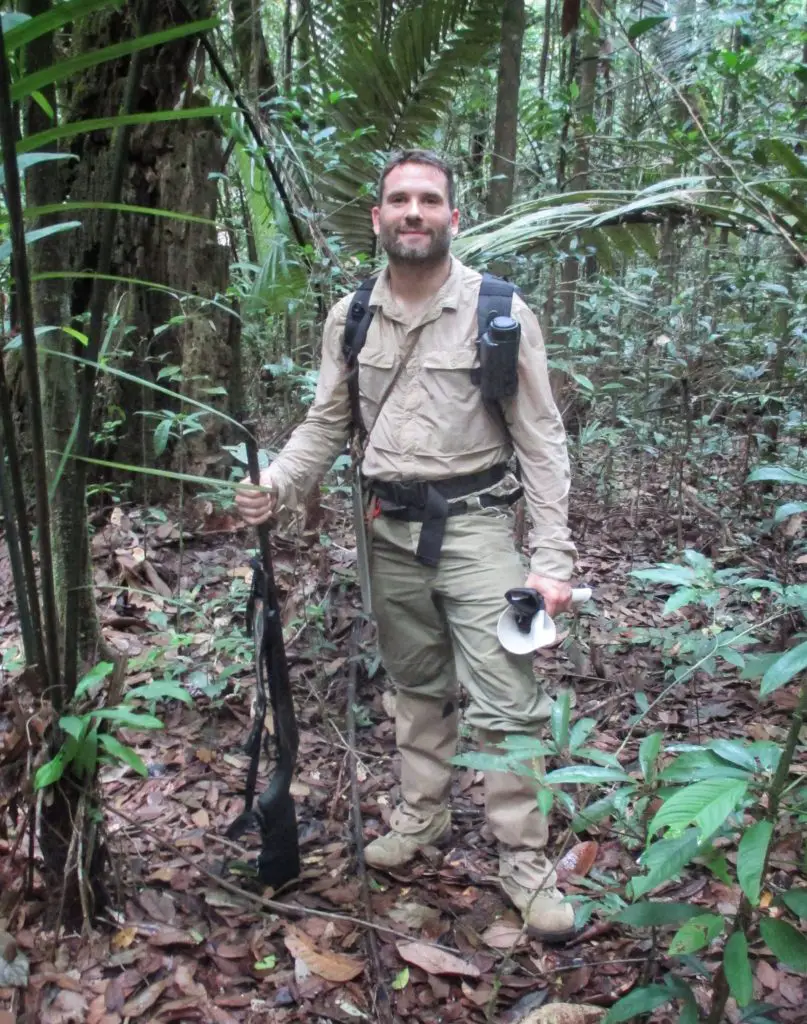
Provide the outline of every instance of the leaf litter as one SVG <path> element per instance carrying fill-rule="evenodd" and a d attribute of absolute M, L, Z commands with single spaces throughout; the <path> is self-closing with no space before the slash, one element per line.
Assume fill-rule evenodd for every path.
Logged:
<path fill-rule="evenodd" d="M 325 511 L 319 530 L 276 537 L 277 568 L 300 728 L 300 754 L 295 785 L 303 871 L 298 885 L 273 897 L 294 910 L 264 909 L 254 897 L 274 895 L 257 884 L 247 862 L 257 854 L 258 837 L 245 835 L 242 846 L 221 842 L 226 827 L 240 811 L 247 760 L 240 749 L 249 723 L 252 688 L 251 648 L 243 633 L 246 549 L 253 540 L 233 522 L 206 532 L 204 517 L 185 535 L 184 561 L 178 556 L 179 525 L 170 521 L 150 530 L 137 515 L 118 517 L 96 532 L 93 543 L 95 578 L 109 642 L 130 659 L 130 685 L 152 680 L 168 666 L 177 680 L 197 672 L 193 704 L 164 704 L 165 731 L 127 736 L 149 768 L 147 780 L 117 766 L 102 773 L 108 843 L 119 893 L 108 928 L 100 921 L 92 937 L 56 936 L 43 930 L 47 896 L 37 885 L 30 901 L 17 902 L 14 939 L 32 974 L 22 994 L 24 1013 L 43 1024 L 197 1020 L 216 1024 L 374 1019 L 378 981 L 386 988 L 394 1018 L 482 1022 L 494 991 L 498 1017 L 509 1024 L 595 1024 L 606 1007 L 636 986 L 649 949 L 643 932 L 616 928 L 564 947 L 549 947 L 527 936 L 495 885 L 496 849 L 483 819 L 482 775 L 473 771 L 458 772 L 454 796 L 455 849 L 422 857 L 396 876 L 371 872 L 371 910 L 380 948 L 381 979 L 371 977 L 350 829 L 344 727 L 348 636 L 358 612 L 356 586 L 340 552 L 353 546 L 345 511 L 337 506 Z M 635 531 L 626 513 L 599 520 L 596 534 L 580 500 L 577 513 L 588 525 L 578 574 L 597 590 L 597 614 L 577 622 L 564 647 L 538 652 L 535 663 L 550 692 L 573 684 L 576 716 L 597 718 L 592 744 L 610 752 L 620 747 L 638 690 L 650 700 L 664 688 L 659 655 L 642 637 L 665 624 L 656 599 L 635 594 L 627 576 L 635 561 L 659 559 L 657 530 Z M 781 737 L 792 706 L 783 697 L 772 703 L 763 723 L 751 687 L 728 676 L 698 679 L 698 710 L 686 688 L 664 701 L 643 723 L 646 732 L 665 727 L 669 737 L 685 743 L 704 724 L 710 738 Z M 375 662 L 371 635 L 361 636 L 357 724 L 365 843 L 383 831 L 398 795 L 394 766 L 394 701 Z M 585 876 L 625 881 L 636 868 L 630 852 L 596 827 L 563 850 L 564 821 L 553 816 L 550 851 L 567 891 L 585 894 Z M 783 1023 L 800 1021 L 807 985 L 772 957 L 755 961 L 755 996 L 775 1005 Z M 729 912 L 739 894 L 689 868 L 663 895 L 666 900 L 699 903 L 703 914 Z M 796 877 L 801 849 L 776 848 L 782 883 L 806 884 Z M 196 617 L 179 614 L 171 599 L 180 584 L 185 591 L 197 584 Z M 21 893 L 21 860 L 9 867 L 0 860 L 4 890 Z M 10 988 L 0 988 L 0 1019 L 20 1006 Z M 13 724 L 19 715 L 5 690 L 0 690 L 0 715 Z M 15 757 L 24 756 L 20 732 L 2 734 L 1 762 L 13 737 Z M 651 1017 L 656 1024 L 670 1024 L 677 1014 L 663 1007 Z M 242 895 L 223 890 L 216 882 L 220 876 L 244 888 Z M 700 954 L 714 970 L 719 951 Z M 325 532 L 340 543 L 323 547 L 318 537 Z M 708 991 L 701 979 L 691 977 L 696 994 Z M 10 854 L 12 843 L 0 837 L 0 855 Z M 628 762 L 642 737 L 637 735 L 628 746 Z"/>

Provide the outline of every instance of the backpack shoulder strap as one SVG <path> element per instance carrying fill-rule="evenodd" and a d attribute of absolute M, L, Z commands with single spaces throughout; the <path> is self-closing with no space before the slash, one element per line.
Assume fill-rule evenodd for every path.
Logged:
<path fill-rule="evenodd" d="M 351 429 L 354 434 L 364 435 L 364 427 L 361 416 L 358 374 L 358 356 L 365 343 L 368 331 L 374 315 L 369 303 L 371 294 L 377 279 L 377 275 L 362 281 L 353 296 L 347 316 L 343 338 L 343 353 L 348 372 L 347 377 L 348 392 L 351 412 Z"/>
<path fill-rule="evenodd" d="M 477 308 L 478 332 L 479 338 L 485 333 L 492 318 L 496 316 L 510 316 L 511 312 L 513 294 L 518 291 L 515 285 L 491 274 L 483 273 Z"/>
<path fill-rule="evenodd" d="M 364 345 L 369 327 L 373 317 L 373 312 L 369 305 L 370 297 L 378 276 L 373 276 L 362 281 L 353 296 L 346 321 L 343 339 L 343 352 L 349 368 L 354 369 L 359 353 Z"/>

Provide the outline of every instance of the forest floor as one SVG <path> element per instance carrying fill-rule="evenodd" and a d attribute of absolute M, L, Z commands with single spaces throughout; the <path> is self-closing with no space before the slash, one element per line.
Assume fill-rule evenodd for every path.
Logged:
<path fill-rule="evenodd" d="M 275 554 L 300 731 L 298 767 L 292 790 L 297 806 L 303 870 L 299 883 L 274 896 L 238 867 L 246 851 L 223 840 L 225 829 L 241 810 L 247 759 L 241 749 L 249 724 L 253 686 L 252 651 L 243 629 L 251 533 L 201 501 L 182 525 L 162 510 L 119 509 L 98 526 L 93 542 L 95 578 L 106 639 L 129 663 L 129 683 L 163 678 L 180 679 L 195 699 L 161 704 L 164 731 L 123 734 L 149 766 L 147 779 L 120 765 L 102 769 L 110 904 L 91 934 L 61 936 L 45 931 L 46 910 L 56 897 L 35 880 L 33 896 L 21 897 L 24 849 L 11 856 L 13 837 L 0 841 L 1 881 L 19 894 L 6 924 L 31 966 L 27 989 L 0 989 L 0 1024 L 122 1024 L 129 1021 L 277 1022 L 316 1021 L 493 1021 L 514 1024 L 544 1002 L 602 1007 L 665 972 L 664 952 L 650 933 L 590 921 L 577 941 L 558 948 L 519 936 L 519 919 L 495 887 L 496 847 L 484 824 L 482 774 L 466 767 L 455 771 L 453 844 L 425 854 L 394 876 L 371 871 L 363 890 L 350 828 L 352 767 L 357 773 L 365 843 L 381 832 L 397 797 L 393 706 L 375 657 L 372 633 L 359 614 L 354 549 L 343 495 L 336 490 L 325 498 L 317 526 L 301 532 L 277 531 Z M 594 746 L 616 751 L 641 705 L 637 693 L 652 702 L 667 685 L 656 629 L 702 626 L 701 612 L 689 610 L 662 618 L 663 599 L 630 577 L 630 569 L 673 558 L 678 540 L 712 554 L 723 565 L 744 559 L 720 524 L 689 508 L 679 523 L 667 506 L 667 481 L 659 480 L 604 512 L 600 497 L 581 485 L 572 518 L 581 553 L 577 577 L 594 587 L 596 601 L 562 630 L 556 647 L 538 653 L 535 667 L 551 692 L 572 688 L 576 715 L 597 719 Z M 788 686 L 760 706 L 757 682 L 742 682 L 737 671 L 725 666 L 674 689 L 638 724 L 622 763 L 632 769 L 641 737 L 660 728 L 669 742 L 694 742 L 720 737 L 782 739 L 796 698 Z M 558 859 L 566 892 L 590 896 L 592 882 L 618 888 L 635 869 L 637 853 L 604 829 L 575 836 L 555 810 L 549 852 Z M 804 1021 L 807 981 L 758 948 L 753 992 L 782 1023 Z M 691 866 L 661 894 L 731 916 L 741 894 L 701 866 Z M 781 837 L 771 865 L 789 886 L 804 865 L 803 835 Z M 15 639 L 16 624 L 6 563 L 0 569 L 8 588 L 0 624 L 5 648 Z M 348 743 L 347 698 L 351 660 L 356 667 L 355 758 Z M 778 552 L 774 544 L 755 546 L 756 572 L 772 575 Z M 711 983 L 693 963 L 682 968 L 705 1008 Z M 708 974 L 720 964 L 720 948 L 700 954 Z M 679 1014 L 667 1005 L 651 1019 L 668 1024 Z M 594 1009 L 576 1024 L 591 1024 L 602 1016 Z M 740 1021 L 740 1013 L 730 1001 L 727 1020 Z"/>

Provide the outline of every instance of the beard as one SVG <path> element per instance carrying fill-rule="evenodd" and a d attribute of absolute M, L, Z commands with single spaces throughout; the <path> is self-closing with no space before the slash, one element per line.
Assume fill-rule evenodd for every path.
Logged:
<path fill-rule="evenodd" d="M 450 249 L 452 238 L 450 223 L 443 228 L 433 231 L 422 226 L 417 228 L 411 224 L 410 230 L 429 231 L 430 237 L 427 245 L 419 247 L 407 244 L 406 239 L 399 236 L 398 229 L 387 226 L 380 228 L 379 239 L 381 247 L 387 255 L 389 262 L 414 266 L 430 267 L 441 263 Z"/>

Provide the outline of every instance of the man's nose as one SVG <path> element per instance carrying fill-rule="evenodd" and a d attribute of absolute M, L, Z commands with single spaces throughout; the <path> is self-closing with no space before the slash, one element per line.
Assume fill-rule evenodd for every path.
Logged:
<path fill-rule="evenodd" d="M 422 216 L 417 198 L 413 197 L 407 204 L 405 214 L 406 219 L 411 220 L 419 220 Z"/>

